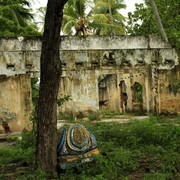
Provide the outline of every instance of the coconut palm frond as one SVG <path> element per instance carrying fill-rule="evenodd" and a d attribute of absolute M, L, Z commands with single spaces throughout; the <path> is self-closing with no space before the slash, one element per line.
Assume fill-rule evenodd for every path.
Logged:
<path fill-rule="evenodd" d="M 85 0 L 69 0 L 66 5 L 64 9 L 64 15 L 62 27 L 66 29 L 68 29 L 69 27 L 69 33 L 71 32 L 72 34 L 72 29 L 76 31 L 75 34 L 85 34 L 86 29 L 91 30 L 91 34 L 101 34 L 105 35 L 112 34 L 113 31 L 115 36 L 115 34 L 123 34 L 125 31 L 125 24 L 124 26 L 125 18 L 118 12 L 126 7 L 122 0 L 94 0 L 90 2 L 88 2 L 91 8 L 91 10 L 86 14 L 87 1 Z M 74 21 L 74 24 L 69 22 L 70 21 Z M 71 24 L 71 28 L 70 29 L 70 24 Z"/>
<path fill-rule="evenodd" d="M 113 17 L 114 20 L 119 22 L 123 22 L 123 24 L 126 20 L 126 18 L 122 15 L 118 13 L 116 14 L 114 14 Z"/>
<path fill-rule="evenodd" d="M 78 13 L 80 17 L 84 17 L 85 13 L 85 6 L 86 8 L 85 4 L 85 0 L 75 0 L 75 7 L 77 11 L 77 13 Z"/>
<path fill-rule="evenodd" d="M 91 20 L 95 22 L 103 22 L 110 23 L 110 19 L 109 19 L 107 14 L 96 14 L 94 15 L 88 19 Z"/>
<path fill-rule="evenodd" d="M 64 22 L 73 21 L 71 20 L 75 21 L 77 20 L 73 17 L 66 14 L 64 14 L 63 18 L 63 22 Z"/>
<path fill-rule="evenodd" d="M 62 30 L 64 34 L 68 35 L 72 35 L 73 33 L 73 28 L 77 26 L 77 23 L 75 21 L 71 20 L 72 21 L 69 21 L 65 24 L 64 25 Z M 74 30 L 75 30 L 75 29 L 74 28 Z"/>
<path fill-rule="evenodd" d="M 78 15 L 77 11 L 74 6 L 69 6 L 67 3 L 66 5 L 68 6 L 65 6 L 64 11 L 64 16 L 65 14 L 71 16 L 75 18 L 78 18 L 79 17 L 79 13 Z"/>
<path fill-rule="evenodd" d="M 20 4 L 25 5 L 29 7 L 30 7 L 30 2 L 26 0 L 18 0 Z"/>
<path fill-rule="evenodd" d="M 117 10 L 126 9 L 126 5 L 124 4 L 114 4 L 112 7 L 112 11 L 113 9 Z"/>
<path fill-rule="evenodd" d="M 94 0 L 95 7 L 92 10 L 93 18 L 91 18 L 91 23 L 95 25 L 95 24 L 99 23 L 99 25 L 96 29 L 96 32 L 100 33 L 98 34 L 103 34 L 108 33 L 106 34 L 107 36 L 109 32 L 111 34 L 113 33 L 114 35 L 119 34 L 123 34 L 121 33 L 125 32 L 125 24 L 124 26 L 125 18 L 119 12 L 120 10 L 125 8 L 126 6 L 123 2 L 122 0 Z M 99 27 L 99 30 L 97 30 L 98 29 Z"/>

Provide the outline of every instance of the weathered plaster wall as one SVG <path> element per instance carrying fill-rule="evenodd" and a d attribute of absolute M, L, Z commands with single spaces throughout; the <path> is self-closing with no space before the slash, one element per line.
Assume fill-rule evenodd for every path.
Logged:
<path fill-rule="evenodd" d="M 137 109 L 133 103 L 133 95 L 132 86 L 136 83 L 142 84 L 143 102 L 143 110 L 148 111 L 158 111 L 156 112 L 168 111 L 174 107 L 174 112 L 180 112 L 179 101 L 179 89 L 176 94 L 176 98 L 172 93 L 166 90 L 171 81 L 170 77 L 175 76 L 178 81 L 180 72 L 178 56 L 175 50 L 159 38 L 151 36 L 147 37 L 119 36 L 87 36 L 85 37 L 62 37 L 62 43 L 60 49 L 60 53 L 63 67 L 63 71 L 60 89 L 59 96 L 70 95 L 73 101 L 66 102 L 61 109 L 63 111 L 68 111 L 73 113 L 95 111 L 99 110 L 99 101 L 101 100 L 99 88 L 99 77 L 104 77 L 112 75 L 107 82 L 106 98 L 108 99 L 108 107 L 115 111 L 124 111 L 121 107 L 120 82 L 124 81 L 127 87 L 126 91 L 128 95 L 127 106 L 128 111 Z M 8 112 L 15 114 L 14 118 L 14 122 L 19 122 L 16 124 L 21 124 L 20 128 L 25 126 L 24 122 L 28 120 L 30 112 L 31 103 L 30 86 L 30 77 L 35 76 L 39 76 L 40 66 L 41 42 L 41 37 L 35 37 L 27 38 L 21 37 L 16 38 L 0 38 L 0 76 L 7 78 L 0 82 L 1 92 L 0 106 L 1 110 L 5 106 Z M 172 108 L 168 105 L 164 104 L 174 104 Z M 161 84 L 164 84 L 166 91 L 161 86 Z M 171 73 L 176 70 L 175 74 Z M 14 89 L 10 86 L 13 85 Z"/>
<path fill-rule="evenodd" d="M 119 86 L 117 80 L 117 74 L 106 74 L 106 75 L 101 77 L 101 81 L 99 83 L 99 104 L 100 108 L 108 107 L 113 110 L 118 112 L 120 109 L 120 92 L 118 86 Z"/>
<path fill-rule="evenodd" d="M 8 77 L 4 75 L 0 75 L 0 118 L 1 122 L 3 120 L 8 122 L 9 126 L 12 131 L 16 131 L 21 130 L 29 125 L 30 125 L 28 120 L 27 117 L 30 117 L 31 111 L 31 85 L 29 79 L 29 75 L 25 74 L 25 75 L 14 76 L 12 77 Z"/>
<path fill-rule="evenodd" d="M 158 105 L 157 110 L 158 108 L 159 113 L 173 113 L 180 112 L 180 80 L 178 68 L 174 68 L 174 69 L 170 71 L 165 70 L 161 70 L 158 75 L 158 92 L 159 90 L 158 97 Z"/>
<path fill-rule="evenodd" d="M 72 101 L 70 101 L 67 103 L 65 103 L 63 110 L 73 112 L 73 113 L 86 111 L 90 110 L 94 111 L 98 110 L 98 100 L 97 98 L 98 94 L 98 90 L 96 85 L 97 83 L 96 75 L 95 71 L 93 74 L 92 72 L 87 70 L 80 69 L 77 71 L 73 71 L 72 70 L 70 78 L 67 74 L 67 77 L 66 76 L 64 72 L 63 76 L 67 78 L 63 78 L 62 82 L 61 80 L 61 87 L 59 92 L 61 97 L 62 97 L 65 95 L 70 95 L 72 99 Z"/>
<path fill-rule="evenodd" d="M 120 99 L 119 91 L 120 93 L 119 84 L 121 81 L 125 81 L 127 88 L 128 99 L 127 106 L 127 110 L 134 110 L 135 108 L 132 102 L 132 92 L 131 88 L 134 84 L 136 82 L 141 84 L 143 88 L 143 109 L 146 111 L 155 111 L 162 106 L 158 106 L 158 72 L 161 70 L 170 71 L 175 68 L 178 64 L 178 58 L 176 53 L 174 49 L 167 48 L 167 49 L 128 49 L 124 50 L 120 49 L 114 50 L 93 50 L 85 51 L 81 50 L 77 51 L 62 51 L 61 56 L 63 60 L 64 70 L 72 71 L 78 73 L 79 73 L 81 68 L 82 69 L 89 73 L 96 74 L 94 77 L 97 81 L 99 76 L 104 75 L 102 76 L 113 74 L 117 77 L 117 85 L 113 87 L 110 84 L 107 88 L 106 94 L 108 102 L 109 107 L 116 111 L 124 111 L 120 108 L 117 108 L 119 103 L 121 103 Z M 77 90 L 73 92 L 79 92 L 78 89 L 88 97 L 88 93 L 83 92 L 76 82 Z M 93 95 L 95 100 L 97 98 L 97 91 L 92 90 L 91 95 L 91 99 Z M 76 99 L 76 93 L 74 97 L 71 92 L 72 99 Z M 97 90 L 97 84 L 93 83 Z M 91 83 L 91 81 L 88 82 Z"/>

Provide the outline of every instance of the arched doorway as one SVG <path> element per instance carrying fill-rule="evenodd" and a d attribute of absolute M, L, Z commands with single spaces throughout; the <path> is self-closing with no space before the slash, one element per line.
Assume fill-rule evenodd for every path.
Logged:
<path fill-rule="evenodd" d="M 128 96 L 126 91 L 127 87 L 125 81 L 123 81 L 125 80 L 121 81 L 119 85 L 120 87 L 120 107 L 123 113 L 124 112 L 125 112 L 127 108 L 127 104 Z"/>
<path fill-rule="evenodd" d="M 131 86 L 132 96 L 132 107 L 133 111 L 142 111 L 143 109 L 143 88 L 141 84 L 137 82 L 136 81 L 132 87 Z"/>

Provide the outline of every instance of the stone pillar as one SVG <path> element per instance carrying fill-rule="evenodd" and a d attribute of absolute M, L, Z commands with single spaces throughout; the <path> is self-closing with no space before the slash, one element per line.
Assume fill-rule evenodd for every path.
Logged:
<path fill-rule="evenodd" d="M 156 114 L 157 113 L 158 101 L 158 70 L 156 65 L 152 65 L 152 93 L 153 103 L 152 101 L 153 105 L 153 110 Z"/>

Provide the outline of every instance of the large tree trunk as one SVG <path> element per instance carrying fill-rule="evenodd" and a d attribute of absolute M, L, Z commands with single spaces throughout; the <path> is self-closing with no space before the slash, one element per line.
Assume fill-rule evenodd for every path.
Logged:
<path fill-rule="evenodd" d="M 165 31 L 162 24 L 161 19 L 159 15 L 157 7 L 154 0 L 149 0 L 153 10 L 157 23 L 161 34 L 163 40 L 167 42 L 168 42 L 168 39 Z"/>
<path fill-rule="evenodd" d="M 61 62 L 59 56 L 59 49 L 61 41 L 60 34 L 61 24 L 63 16 L 63 8 L 67 0 L 48 0 L 47 9 L 46 11 L 44 31 L 42 43 L 41 60 L 40 88 L 39 99 L 37 108 L 36 112 L 37 116 L 37 132 L 36 155 L 36 164 L 37 168 L 46 171 L 51 172 L 51 173 L 56 171 L 57 161 L 57 98 L 62 69 L 61 66 Z"/>

